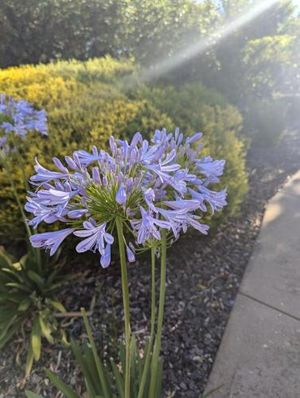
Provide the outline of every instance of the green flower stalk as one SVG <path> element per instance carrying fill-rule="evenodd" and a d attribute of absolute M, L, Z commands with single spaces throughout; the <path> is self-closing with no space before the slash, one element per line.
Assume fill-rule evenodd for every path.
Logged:
<path fill-rule="evenodd" d="M 123 223 L 119 216 L 116 219 L 116 225 L 118 238 L 119 252 L 120 256 L 121 274 L 122 285 L 123 303 L 124 312 L 125 332 L 125 341 L 126 357 L 125 380 L 125 398 L 130 398 L 130 370 L 131 362 L 130 353 L 131 337 L 130 314 L 129 292 L 128 289 L 127 266 L 126 261 L 125 248 L 123 230 Z"/>
<path fill-rule="evenodd" d="M 161 347 L 162 330 L 163 326 L 164 310 L 165 303 L 166 285 L 166 264 L 167 242 L 167 235 L 165 230 L 162 230 L 161 249 L 161 263 L 160 286 L 160 290 L 159 303 L 157 325 L 157 331 L 155 341 L 154 350 L 152 358 L 151 369 L 151 374 L 150 385 L 149 398 L 153 398 L 157 397 L 157 379 L 159 368 L 159 358 Z"/>

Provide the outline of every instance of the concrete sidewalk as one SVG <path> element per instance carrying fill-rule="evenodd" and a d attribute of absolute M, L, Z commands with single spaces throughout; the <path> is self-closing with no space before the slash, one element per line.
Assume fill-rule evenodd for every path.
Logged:
<path fill-rule="evenodd" d="M 214 398 L 300 398 L 300 170 L 289 181 L 273 198 L 267 206 L 261 231 L 253 254 L 247 269 L 234 307 L 229 320 L 207 387 L 207 392 L 221 385 L 221 388 L 209 397 Z"/>

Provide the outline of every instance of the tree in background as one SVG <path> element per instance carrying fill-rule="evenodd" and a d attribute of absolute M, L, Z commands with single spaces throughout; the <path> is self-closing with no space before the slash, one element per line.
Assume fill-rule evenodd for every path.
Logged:
<path fill-rule="evenodd" d="M 295 87 L 299 92 L 299 76 L 297 72 L 299 68 L 299 52 L 295 51 L 299 44 L 300 30 L 299 19 L 296 14 L 292 1 L 283 0 L 277 3 L 240 29 L 227 40 L 221 43 L 216 49 L 216 56 L 221 66 L 219 72 L 213 80 L 215 88 L 222 92 L 230 102 L 238 105 L 244 116 L 246 131 L 262 142 L 268 143 L 277 139 L 282 133 L 287 124 L 291 124 L 291 120 L 286 118 L 288 114 L 291 101 L 291 94 L 295 92 Z M 223 0 L 225 18 L 231 18 L 233 14 L 242 12 L 254 3 L 250 0 Z"/>
<path fill-rule="evenodd" d="M 74 58 L 82 60 L 92 57 L 100 57 L 107 54 L 117 56 L 120 48 L 119 40 L 122 35 L 121 31 L 124 25 L 123 21 L 124 1 L 120 0 L 21 0 L 7 0 L 0 3 L 0 66 L 4 67 L 29 63 L 34 64 L 62 58 L 67 59 Z"/>
<path fill-rule="evenodd" d="M 216 27 L 221 17 L 212 1 L 197 3 L 191 0 L 132 0 L 128 2 L 128 11 L 126 14 L 126 25 L 130 27 L 127 37 L 127 47 L 130 53 L 137 61 L 141 65 L 145 68 L 154 68 L 162 62 L 168 62 L 169 59 L 174 63 L 173 58 L 179 58 L 180 64 L 185 63 L 184 68 L 176 68 L 182 73 L 181 80 L 186 80 L 193 76 L 189 70 L 192 65 L 202 69 L 215 62 L 212 52 L 208 49 L 202 59 L 205 58 L 204 62 L 194 62 L 187 67 L 184 60 L 185 54 L 181 55 L 186 47 L 194 44 L 206 37 L 208 33 Z M 158 66 L 157 76 L 165 79 L 172 80 L 174 76 L 169 71 L 161 76 Z M 185 68 L 188 73 L 184 73 Z"/>
<path fill-rule="evenodd" d="M 216 48 L 216 56 L 220 63 L 220 68 L 214 79 L 215 87 L 221 91 L 234 103 L 242 103 L 251 94 L 261 97 L 272 96 L 275 89 L 279 89 L 283 79 L 283 69 L 284 65 L 288 65 L 291 59 L 291 51 L 295 36 L 290 34 L 289 27 L 295 19 L 294 8 L 291 2 L 284 0 L 275 4 L 229 37 L 220 43 Z M 223 0 L 224 14 L 224 24 L 228 19 L 246 12 L 253 5 L 253 1 L 249 0 Z M 226 75 L 226 80 L 221 76 Z"/>

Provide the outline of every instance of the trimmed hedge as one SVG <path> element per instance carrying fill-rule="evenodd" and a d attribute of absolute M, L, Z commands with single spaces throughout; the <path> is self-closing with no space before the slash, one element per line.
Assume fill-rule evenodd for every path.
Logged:
<path fill-rule="evenodd" d="M 236 212 L 246 190 L 247 183 L 242 141 L 236 137 L 241 124 L 241 117 L 235 108 L 228 106 L 220 96 L 200 85 L 182 87 L 179 91 L 173 87 L 157 88 L 141 88 L 133 94 L 124 89 L 124 77 L 129 75 L 135 70 L 131 62 L 120 62 L 108 57 L 81 62 L 76 61 L 52 63 L 48 65 L 27 66 L 0 70 L 0 93 L 5 93 L 17 98 L 26 98 L 38 108 L 45 108 L 48 114 L 49 136 L 45 138 L 33 133 L 22 143 L 22 157 L 26 166 L 22 168 L 15 158 L 14 174 L 9 178 L 14 178 L 19 188 L 20 193 L 25 198 L 25 190 L 21 183 L 23 172 L 28 178 L 33 172 L 34 158 L 37 156 L 42 164 L 50 165 L 52 156 L 62 157 L 79 148 L 89 150 L 92 145 L 105 146 L 110 135 L 127 137 L 136 131 L 149 135 L 156 129 L 165 127 L 170 130 L 177 126 L 187 133 L 202 130 L 205 135 L 205 150 L 214 156 L 227 159 L 226 175 L 222 182 L 229 190 L 229 213 Z M 18 211 L 15 206 L 8 177 L 0 170 L 0 238 L 3 243 L 24 238 L 24 232 Z"/>

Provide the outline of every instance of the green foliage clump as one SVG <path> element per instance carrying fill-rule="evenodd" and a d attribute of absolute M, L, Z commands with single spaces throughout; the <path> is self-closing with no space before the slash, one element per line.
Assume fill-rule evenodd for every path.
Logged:
<path fill-rule="evenodd" d="M 97 351 L 96 345 L 93 337 L 91 327 L 88 321 L 86 313 L 82 311 L 83 317 L 89 341 L 79 344 L 72 339 L 71 346 L 73 354 L 85 381 L 86 391 L 84 395 L 88 398 L 96 398 L 100 397 L 107 398 L 124 398 L 124 382 L 125 384 L 124 370 L 126 365 L 125 348 L 123 343 L 117 344 L 119 349 L 119 360 L 117 364 L 110 358 L 110 365 L 103 362 L 100 355 Z M 149 391 L 150 370 L 147 366 L 146 378 L 143 380 L 144 369 L 146 365 L 145 356 L 141 357 L 138 345 L 134 336 L 132 336 L 130 346 L 130 353 L 131 363 L 130 370 L 131 398 L 145 398 L 149 397 L 148 389 Z M 68 385 L 63 382 L 56 374 L 46 369 L 46 375 L 57 389 L 68 398 L 80 398 L 76 391 Z M 157 379 L 155 389 L 155 397 L 161 397 L 162 379 L 162 362 L 160 358 L 159 363 L 160 375 Z M 30 391 L 26 391 L 26 398 L 42 398 L 41 396 Z"/>
<path fill-rule="evenodd" d="M 65 333 L 59 326 L 58 320 L 54 316 L 54 312 L 67 312 L 62 304 L 56 299 L 55 295 L 62 285 L 66 282 L 67 278 L 61 271 L 61 265 L 58 265 L 56 255 L 50 262 L 48 257 L 42 256 L 40 252 L 32 249 L 18 261 L 14 261 L 7 252 L 0 248 L 0 349 L 4 347 L 15 335 L 22 335 L 23 339 L 22 344 L 17 350 L 17 362 L 20 362 L 20 354 L 27 345 L 27 358 L 25 372 L 27 376 L 30 372 L 34 361 L 40 360 L 42 345 L 42 338 L 44 338 L 50 343 L 54 343 L 55 339 L 62 339 L 66 344 L 66 338 Z M 25 335 L 28 337 L 28 343 L 24 339 Z"/>
<path fill-rule="evenodd" d="M 185 134 L 191 134 L 196 131 L 202 131 L 205 137 L 205 145 L 203 149 L 203 155 L 208 154 L 215 158 L 226 160 L 225 172 L 222 178 L 222 183 L 228 190 L 228 205 L 226 209 L 227 214 L 233 214 L 238 210 L 241 203 L 247 190 L 247 178 L 245 160 L 245 144 L 238 134 L 242 126 L 242 117 L 236 108 L 227 104 L 223 97 L 216 92 L 203 86 L 199 83 L 195 83 L 176 87 L 170 86 L 158 88 L 146 88 L 141 91 L 140 95 L 150 101 L 159 109 L 170 116 L 173 123 L 171 128 L 179 127 Z"/>

